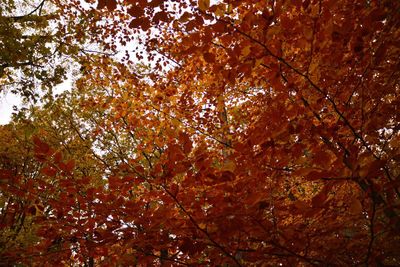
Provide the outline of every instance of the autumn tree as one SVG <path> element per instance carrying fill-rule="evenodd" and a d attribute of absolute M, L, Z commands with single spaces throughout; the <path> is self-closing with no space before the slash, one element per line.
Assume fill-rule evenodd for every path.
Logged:
<path fill-rule="evenodd" d="M 75 1 L 41 0 L 36 1 L 18 0 L 1 0 L 0 5 L 0 92 L 5 93 L 9 92 L 20 95 L 26 100 L 44 100 L 43 96 L 52 100 L 54 87 L 74 75 L 79 75 L 79 69 L 84 68 L 84 58 L 90 55 L 99 54 L 112 55 L 116 53 L 115 38 L 109 41 L 104 40 L 109 37 L 110 27 L 117 29 L 121 27 L 108 24 L 107 17 L 94 9 L 95 5 L 88 3 L 81 5 Z M 113 16 L 118 17 L 114 12 Z M 77 23 L 81 26 L 76 27 Z"/>
<path fill-rule="evenodd" d="M 133 40 L 137 47 L 121 60 L 104 54 L 81 57 L 84 68 L 72 91 L 65 93 L 49 107 L 37 107 L 25 112 L 3 130 L 9 148 L 2 158 L 1 185 L 3 209 L 2 214 L 4 233 L 1 252 L 10 262 L 36 265 L 45 262 L 52 264 L 113 265 L 307 266 L 311 265 L 368 266 L 389 266 L 399 264 L 399 111 L 399 1 L 215 1 L 129 1 L 101 0 L 94 9 L 81 9 L 83 14 L 103 14 L 114 27 L 108 32 L 97 31 L 94 40 L 113 35 L 113 42 L 123 45 Z M 31 210 L 32 206 L 46 211 L 30 230 L 17 231 L 25 208 Z M 19 151 L 32 162 L 26 173 L 38 175 L 28 179 L 19 171 L 23 161 L 13 151 Z M 9 129 L 21 129 L 28 126 L 35 129 L 25 141 L 30 153 L 14 141 L 23 138 L 25 132 Z M 29 179 L 31 186 L 11 201 L 14 186 L 23 186 Z M 146 57 L 150 65 L 132 63 L 131 58 L 139 60 Z M 103 24 L 84 24 L 94 31 Z M 69 1 L 65 8 L 74 6 Z"/>

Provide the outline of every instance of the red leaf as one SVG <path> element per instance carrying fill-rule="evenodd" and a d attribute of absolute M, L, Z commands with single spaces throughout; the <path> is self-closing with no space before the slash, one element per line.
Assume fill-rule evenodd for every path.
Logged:
<path fill-rule="evenodd" d="M 66 170 L 64 171 L 70 172 L 74 169 L 75 165 L 75 161 L 73 159 L 69 160 L 66 164 Z"/>
<path fill-rule="evenodd" d="M 144 168 L 141 166 L 139 165 L 134 168 L 137 173 L 142 175 L 144 172 Z"/>
<path fill-rule="evenodd" d="M 61 152 L 57 152 L 54 156 L 54 162 L 57 164 L 61 162 L 62 158 L 62 153 Z"/>
<path fill-rule="evenodd" d="M 137 18 L 143 15 L 144 15 L 144 9 L 136 5 L 132 5 L 131 8 L 128 9 L 128 13 L 132 16 Z"/>
<path fill-rule="evenodd" d="M 117 6 L 116 0 L 99 0 L 98 3 L 97 9 L 101 9 L 105 7 L 106 7 L 111 11 L 115 10 Z"/>
<path fill-rule="evenodd" d="M 217 22 L 213 25 L 211 26 L 214 32 L 219 33 L 221 33 L 225 31 L 226 25 L 225 23 L 219 21 Z"/>
<path fill-rule="evenodd" d="M 107 2 L 107 6 L 110 11 L 112 11 L 116 9 L 117 5 L 116 0 L 108 0 Z"/>
<path fill-rule="evenodd" d="M 157 7 L 162 5 L 164 2 L 164 0 L 152 0 L 151 2 L 150 0 L 149 6 L 153 7 Z M 161 8 L 162 10 L 162 7 Z"/>
<path fill-rule="evenodd" d="M 180 132 L 179 135 L 179 140 L 183 146 L 183 151 L 186 155 L 189 154 L 192 149 L 192 141 L 190 139 L 188 134 L 184 132 Z"/>
<path fill-rule="evenodd" d="M 206 53 L 203 54 L 203 56 L 204 60 L 208 63 L 214 63 L 215 61 L 215 55 L 211 53 L 206 52 Z"/>
<path fill-rule="evenodd" d="M 163 11 L 156 13 L 154 16 L 152 21 L 157 24 L 161 22 L 165 22 L 168 21 L 168 13 L 167 13 Z"/>
<path fill-rule="evenodd" d="M 171 162 L 176 162 L 184 159 L 185 157 L 182 150 L 181 149 L 177 144 L 173 144 L 169 146 L 168 151 L 169 158 Z"/>
<path fill-rule="evenodd" d="M 66 172 L 70 172 L 74 169 L 75 165 L 75 161 L 72 159 L 70 160 L 69 161 L 65 163 L 61 162 L 59 165 L 60 169 Z"/>
<path fill-rule="evenodd" d="M 312 206 L 315 207 L 322 207 L 324 204 L 327 198 L 327 195 L 325 191 L 324 193 L 324 189 L 323 191 L 319 193 L 312 198 Z"/>
<path fill-rule="evenodd" d="M 235 174 L 230 171 L 223 171 L 221 174 L 221 181 L 223 182 L 230 181 L 234 180 L 235 176 Z"/>
<path fill-rule="evenodd" d="M 173 196 L 176 197 L 179 192 L 179 186 L 177 184 L 173 183 L 170 187 L 170 191 Z"/>
<path fill-rule="evenodd" d="M 0 172 L 0 180 L 10 180 L 8 179 L 12 178 L 13 174 L 12 171 L 4 169 L 1 169 Z"/>
<path fill-rule="evenodd" d="M 34 136 L 33 139 L 33 141 L 35 145 L 35 153 L 39 154 L 43 154 L 43 155 L 47 154 L 50 150 L 50 149 L 49 145 L 48 145 L 42 141 L 36 136 Z"/>
<path fill-rule="evenodd" d="M 148 18 L 141 17 L 132 20 L 129 25 L 130 28 L 140 28 L 145 31 L 147 31 L 151 26 L 150 22 Z"/>
<path fill-rule="evenodd" d="M 48 166 L 46 167 L 45 167 L 40 171 L 44 174 L 48 176 L 55 176 L 57 174 L 57 170 L 55 168 Z"/>
<path fill-rule="evenodd" d="M 97 8 L 100 9 L 104 8 L 106 5 L 107 0 L 99 0 L 98 3 Z"/>

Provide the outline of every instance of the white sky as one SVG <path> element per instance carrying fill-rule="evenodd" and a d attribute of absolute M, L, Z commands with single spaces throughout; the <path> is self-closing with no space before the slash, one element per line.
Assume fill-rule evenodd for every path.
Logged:
<path fill-rule="evenodd" d="M 0 93 L 0 125 L 4 125 L 7 124 L 11 121 L 11 117 L 13 112 L 13 108 L 14 104 L 18 108 L 19 108 L 23 107 L 22 100 L 20 96 L 9 92 L 7 93 Z M 73 87 L 73 83 L 71 78 L 67 78 L 64 82 L 58 85 L 53 88 L 53 95 L 60 94 L 65 91 L 69 90 Z"/>
<path fill-rule="evenodd" d="M 10 93 L 5 94 L 7 95 L 1 95 L 0 98 L 0 125 L 3 125 L 9 123 L 11 119 L 11 115 L 13 111 L 13 106 L 16 105 L 19 107 L 21 106 L 21 101 L 20 97 Z"/>

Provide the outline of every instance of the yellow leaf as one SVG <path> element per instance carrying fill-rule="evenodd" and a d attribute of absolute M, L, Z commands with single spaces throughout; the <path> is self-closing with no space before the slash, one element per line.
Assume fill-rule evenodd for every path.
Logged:
<path fill-rule="evenodd" d="M 313 59 L 309 67 L 309 72 L 314 81 L 318 81 L 320 77 L 320 75 L 319 71 L 320 65 L 319 58 L 318 58 L 314 60 Z"/>
<path fill-rule="evenodd" d="M 210 0 L 199 0 L 198 3 L 199 8 L 201 11 L 205 11 L 209 8 L 210 4 Z"/>
<path fill-rule="evenodd" d="M 247 46 L 243 48 L 241 52 L 242 56 L 245 57 L 249 55 L 251 51 L 251 47 L 249 46 Z"/>
<path fill-rule="evenodd" d="M 260 58 L 256 59 L 255 63 L 255 67 L 257 67 L 261 65 L 264 61 L 264 58 Z"/>
<path fill-rule="evenodd" d="M 234 162 L 230 160 L 227 160 L 224 164 L 222 168 L 223 171 L 229 171 L 234 172 L 236 168 L 236 166 Z"/>
<path fill-rule="evenodd" d="M 232 12 L 232 5 L 228 4 L 227 6 L 227 10 L 226 11 L 228 14 Z"/>
<path fill-rule="evenodd" d="M 177 128 L 179 128 L 181 126 L 181 122 L 177 119 L 173 118 L 171 122 L 172 122 L 173 125 Z"/>
<path fill-rule="evenodd" d="M 224 15 L 225 11 L 223 8 L 219 7 L 218 7 L 214 13 L 217 17 L 222 17 Z"/>

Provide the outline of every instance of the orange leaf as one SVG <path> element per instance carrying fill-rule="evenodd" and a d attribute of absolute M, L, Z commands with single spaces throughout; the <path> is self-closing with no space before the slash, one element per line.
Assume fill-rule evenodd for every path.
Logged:
<path fill-rule="evenodd" d="M 201 11 L 206 11 L 210 6 L 210 0 L 199 0 L 198 2 L 198 6 Z"/>
<path fill-rule="evenodd" d="M 183 151 L 186 155 L 189 154 L 192 149 L 192 141 L 190 139 L 188 134 L 184 132 L 180 132 L 179 135 L 179 140 L 183 146 Z"/>
<path fill-rule="evenodd" d="M 350 214 L 351 212 L 353 215 L 357 215 L 361 213 L 362 211 L 362 205 L 360 201 L 356 198 L 354 198 L 351 203 L 349 207 Z"/>

